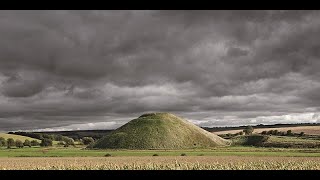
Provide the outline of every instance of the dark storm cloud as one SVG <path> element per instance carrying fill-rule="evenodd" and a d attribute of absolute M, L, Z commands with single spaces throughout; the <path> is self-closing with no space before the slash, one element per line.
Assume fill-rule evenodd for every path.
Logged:
<path fill-rule="evenodd" d="M 20 78 L 22 77 L 18 77 L 12 76 L 14 77 L 10 77 L 6 82 L 5 81 L 2 85 L 3 94 L 6 96 L 11 97 L 27 97 L 32 96 L 42 91 L 43 88 L 41 83 L 34 80 L 24 80 Z"/>
<path fill-rule="evenodd" d="M 156 111 L 169 111 L 180 115 L 193 121 L 209 125 L 230 125 L 254 123 L 295 122 L 297 117 L 307 122 L 317 121 L 320 101 L 319 95 L 320 41 L 319 36 L 320 30 L 319 11 L 0 11 L 0 93 L 0 130 L 37 129 L 66 126 L 74 128 L 78 125 L 82 129 L 90 123 L 110 122 L 102 127 L 117 127 L 122 118 L 122 123 L 145 112 Z M 90 128 L 96 128 L 95 124 L 90 124 Z"/>

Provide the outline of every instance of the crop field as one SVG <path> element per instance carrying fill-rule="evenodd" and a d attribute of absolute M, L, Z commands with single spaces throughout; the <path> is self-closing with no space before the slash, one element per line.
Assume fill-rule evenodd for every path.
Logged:
<path fill-rule="evenodd" d="M 17 169 L 56 170 L 131 170 L 200 170 L 274 170 L 320 170 L 320 158 L 294 157 L 296 158 L 288 157 L 241 157 L 232 156 L 214 157 L 190 157 L 186 156 L 182 157 L 175 157 L 167 156 L 165 157 L 105 157 L 101 158 L 95 157 L 74 157 L 30 158 L 0 158 L 0 169 Z"/>
<path fill-rule="evenodd" d="M 305 134 L 314 135 L 320 135 L 320 126 L 300 126 L 298 127 L 288 127 L 270 128 L 256 128 L 254 129 L 254 133 L 261 133 L 263 131 L 276 130 L 286 132 L 288 130 L 292 130 L 293 133 L 297 133 L 304 132 Z M 227 134 L 229 133 L 234 134 L 239 132 L 243 130 L 228 130 L 226 131 L 222 131 L 214 132 L 214 134 Z"/>

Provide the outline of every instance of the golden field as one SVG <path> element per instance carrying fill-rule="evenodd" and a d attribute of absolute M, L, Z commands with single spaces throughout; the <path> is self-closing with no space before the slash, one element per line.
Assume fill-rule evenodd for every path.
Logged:
<path fill-rule="evenodd" d="M 204 169 L 213 170 L 320 170 L 320 157 L 244 157 L 230 156 L 208 157 L 203 156 L 193 157 L 183 156 L 185 157 L 170 157 L 165 157 L 51 157 L 41 158 L 43 157 L 0 158 L 0 170 L 15 169 L 20 169 L 25 170 L 29 169 L 44 170 L 121 170 L 131 170 L 129 169 L 138 170 L 206 170 Z"/>

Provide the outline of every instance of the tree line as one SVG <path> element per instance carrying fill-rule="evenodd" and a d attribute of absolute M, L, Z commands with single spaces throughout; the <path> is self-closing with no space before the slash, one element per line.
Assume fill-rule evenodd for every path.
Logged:
<path fill-rule="evenodd" d="M 15 147 L 19 148 L 37 146 L 45 147 L 52 146 L 53 144 L 53 140 L 55 141 L 60 140 L 57 145 L 61 145 L 65 147 L 74 146 L 75 146 L 75 142 L 74 139 L 67 137 L 59 135 L 55 135 L 51 136 L 43 135 L 45 136 L 41 136 L 41 142 L 39 142 L 36 140 L 31 140 L 31 141 L 27 139 L 23 142 L 20 140 L 19 139 L 15 140 L 12 138 L 4 139 L 6 138 L 0 137 L 0 147 L 5 147 L 10 148 Z M 80 138 L 79 143 L 85 145 L 89 145 L 93 143 L 94 141 L 95 140 L 91 137 L 85 137 L 81 139 Z"/>
<path fill-rule="evenodd" d="M 6 139 L 2 137 L 0 137 L 0 147 L 4 147 L 11 148 L 13 147 L 22 148 L 26 146 L 28 147 L 37 146 L 38 146 L 42 143 L 39 143 L 39 142 L 35 140 L 31 140 L 31 141 L 27 139 L 23 142 L 22 141 L 18 139 L 19 140 L 13 140 L 15 139 L 11 138 Z"/>

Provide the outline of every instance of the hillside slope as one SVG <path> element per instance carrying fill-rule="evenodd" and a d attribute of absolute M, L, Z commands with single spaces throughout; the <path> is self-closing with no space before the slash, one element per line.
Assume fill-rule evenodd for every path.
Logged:
<path fill-rule="evenodd" d="M 36 141 L 40 142 L 40 140 L 24 136 L 11 134 L 0 133 L 0 137 L 2 137 L 6 139 L 11 138 L 13 138 L 15 140 L 19 140 L 23 141 L 23 142 L 27 139 L 31 141 L 34 140 L 38 140 Z"/>
<path fill-rule="evenodd" d="M 133 120 L 107 135 L 94 144 L 93 148 L 112 149 L 178 149 L 201 148 L 208 147 L 225 146 L 230 144 L 230 141 L 224 139 L 204 130 L 201 128 L 187 121 L 172 114 L 166 113 L 151 113 L 149 114 L 145 114 L 136 119 Z"/>

